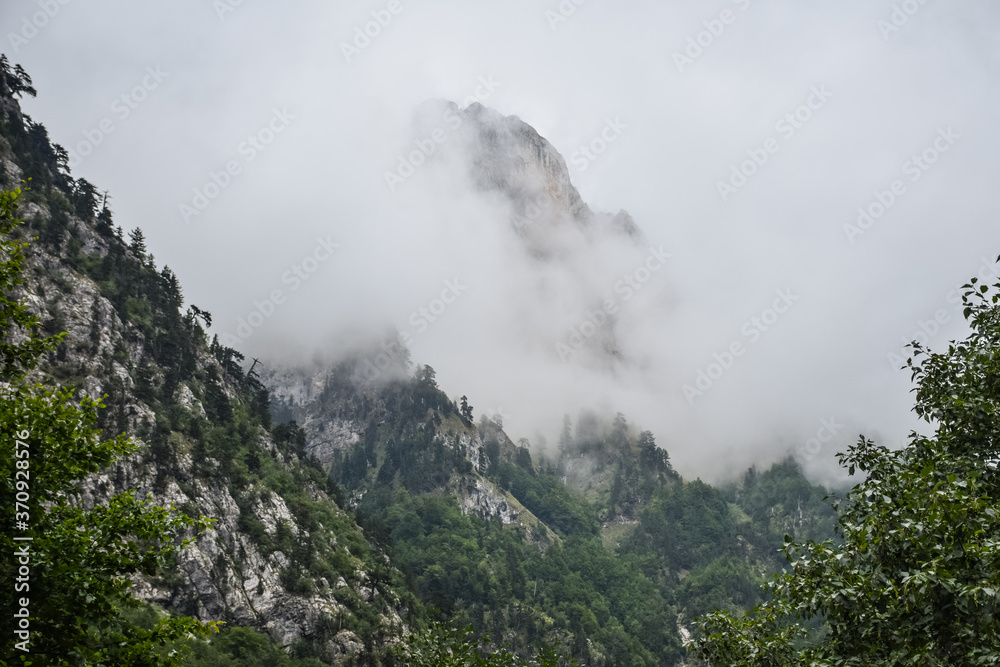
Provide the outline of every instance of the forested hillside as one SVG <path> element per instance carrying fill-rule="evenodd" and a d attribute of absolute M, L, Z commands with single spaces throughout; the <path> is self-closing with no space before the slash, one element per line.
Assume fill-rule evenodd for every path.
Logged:
<path fill-rule="evenodd" d="M 13 72 L 4 60 L 0 76 L 0 158 L 5 188 L 26 184 L 19 214 L 26 222 L 21 238 L 37 237 L 29 247 L 21 296 L 43 321 L 45 333 L 69 332 L 57 349 L 42 361 L 35 379 L 106 399 L 96 421 L 108 438 L 123 431 L 141 440 L 140 452 L 91 479 L 83 490 L 88 502 L 98 502 L 112 494 L 131 489 L 175 505 L 191 515 L 215 518 L 214 527 L 179 555 L 175 566 L 135 582 L 134 594 L 167 610 L 263 631 L 294 655 L 347 664 L 381 652 L 419 612 L 400 575 L 329 495 L 325 472 L 302 452 L 296 426 L 272 424 L 266 389 L 241 366 L 242 355 L 205 334 L 211 315 L 191 305 L 184 309 L 180 283 L 168 267 L 158 267 L 138 227 L 126 236 L 93 184 L 69 175 L 65 151 L 49 142 L 45 128 L 21 113 L 14 95 L 30 91 L 30 78 Z"/>
<path fill-rule="evenodd" d="M 293 417 L 311 434 L 306 448 L 329 458 L 330 480 L 340 486 L 367 532 L 381 543 L 421 600 L 448 614 L 461 613 L 476 627 L 522 651 L 537 643 L 561 642 L 569 654 L 587 664 L 672 664 L 682 659 L 686 623 L 707 610 L 748 608 L 761 600 L 760 583 L 785 562 L 778 552 L 787 533 L 801 538 L 830 536 L 836 518 L 823 489 L 810 485 L 790 459 L 765 472 L 748 471 L 745 478 L 719 489 L 697 480 L 685 481 L 676 473 L 651 432 L 637 430 L 620 414 L 610 421 L 584 411 L 575 421 L 566 415 L 556 454 L 546 457 L 525 440 L 513 444 L 498 421 L 484 416 L 474 423 L 472 406 L 452 403 L 436 385 L 432 368 L 397 369 L 393 379 L 377 384 L 367 382 L 361 369 L 364 352 L 329 368 L 270 374 L 276 412 Z M 331 438 L 342 447 L 330 451 Z"/>

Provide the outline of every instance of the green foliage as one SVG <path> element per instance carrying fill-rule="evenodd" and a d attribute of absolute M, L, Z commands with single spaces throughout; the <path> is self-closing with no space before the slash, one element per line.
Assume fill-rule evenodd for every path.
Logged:
<path fill-rule="evenodd" d="M 829 492 L 825 488 L 811 484 L 802 474 L 798 465 L 790 458 L 761 473 L 754 468 L 747 471 L 741 484 L 724 486 L 721 490 L 728 501 L 736 503 L 749 516 L 760 531 L 767 534 L 772 540 L 782 544 L 784 534 L 791 534 L 800 538 L 819 539 L 829 536 L 836 521 L 836 513 L 826 500 Z"/>
<path fill-rule="evenodd" d="M 699 480 L 681 484 L 664 486 L 656 494 L 641 515 L 641 530 L 638 539 L 640 545 L 649 547 L 662 557 L 671 569 L 689 569 L 709 562 L 719 555 L 720 549 L 731 549 L 735 543 L 736 530 L 730 511 L 722 495 L 715 489 Z"/>
<path fill-rule="evenodd" d="M 31 183 L 35 191 L 29 194 L 28 198 L 49 192 L 53 185 L 68 189 L 71 180 L 68 175 L 68 152 L 60 146 L 51 144 L 46 129 L 26 115 L 10 111 L 0 115 L 0 135 L 12 149 L 24 180 Z M 16 104 L 15 98 L 24 94 L 35 95 L 31 79 L 19 64 L 11 68 L 5 56 L 0 55 L 0 96 Z"/>
<path fill-rule="evenodd" d="M 362 436 L 334 465 L 330 475 L 353 494 L 364 493 L 357 512 L 367 536 L 385 549 L 421 602 L 451 615 L 465 615 L 479 631 L 510 641 L 510 651 L 526 657 L 539 642 L 562 640 L 564 654 L 594 664 L 670 664 L 684 655 L 676 628 L 679 610 L 685 619 L 716 608 L 744 609 L 762 600 L 759 588 L 766 572 L 781 569 L 776 554 L 783 540 L 778 528 L 828 534 L 834 522 L 821 490 L 808 484 L 794 463 L 781 464 L 733 488 L 718 490 L 700 481 L 683 482 L 648 431 L 632 437 L 621 415 L 607 429 L 593 416 L 582 418 L 575 436 L 567 421 L 562 446 L 567 458 L 591 457 L 605 472 L 613 493 L 589 502 L 561 482 L 552 463 L 535 469 L 526 446 L 512 448 L 497 425 L 485 419 L 478 429 L 486 462 L 481 471 L 560 536 L 556 544 L 534 545 L 518 529 L 462 512 L 451 491 L 476 484 L 455 431 L 469 427 L 446 403 L 441 414 L 425 407 L 441 398 L 431 392 L 421 402 L 413 397 L 432 389 L 427 377 L 392 381 L 380 387 L 375 399 L 359 398 L 343 369 L 335 371 L 323 394 L 337 398 L 329 407 L 348 420 L 365 414 L 371 421 Z M 602 542 L 599 516 L 616 517 L 626 512 L 636 519 L 625 524 L 620 547 L 611 552 Z M 759 518 L 751 518 L 739 505 L 743 502 Z"/>
<path fill-rule="evenodd" d="M 746 566 L 746 562 L 732 556 L 723 556 L 713 560 L 703 567 L 694 569 L 681 583 L 679 597 L 684 600 L 686 613 L 690 616 L 695 616 L 719 609 L 745 609 L 759 601 L 758 593 L 762 578 Z"/>
<path fill-rule="evenodd" d="M 190 650 L 183 660 L 184 667 L 323 667 L 324 663 L 314 658 L 298 658 L 290 657 L 283 648 L 268 637 L 249 628 L 235 626 L 224 629 L 208 641 L 189 642 Z"/>
<path fill-rule="evenodd" d="M 522 466 L 501 462 L 497 467 L 497 476 L 507 480 L 507 488 L 524 506 L 549 527 L 563 534 L 577 533 L 596 534 L 599 528 L 596 509 L 572 493 L 554 474 L 534 471 Z"/>
<path fill-rule="evenodd" d="M 582 493 L 601 508 L 602 520 L 609 517 L 635 518 L 654 493 L 663 486 L 681 480 L 673 469 L 666 451 L 658 446 L 651 432 L 643 430 L 636 439 L 630 435 L 631 427 L 620 412 L 609 424 L 588 410 L 579 415 L 574 436 L 568 416 L 564 421 L 563 432 L 560 438 L 560 472 L 570 487 Z"/>
<path fill-rule="evenodd" d="M 428 494 L 411 496 L 402 490 L 390 495 L 372 490 L 359 510 L 368 533 L 379 524 L 392 560 L 408 578 L 422 601 L 449 614 L 465 614 L 479 630 L 509 640 L 511 651 L 525 657 L 536 644 L 562 639 L 570 657 L 618 665 L 669 664 L 683 653 L 675 628 L 676 612 L 631 558 L 606 551 L 597 535 L 587 529 L 542 552 L 537 546 L 525 544 L 523 537 L 495 522 L 462 513 L 453 497 Z"/>
<path fill-rule="evenodd" d="M 28 244 L 17 240 L 15 235 L 21 220 L 16 217 L 17 203 L 22 193 L 20 187 L 10 191 L 0 192 L 0 330 L 4 334 L 0 343 L 0 377 L 9 380 L 18 380 L 36 366 L 39 359 L 44 353 L 56 350 L 63 337 L 62 333 L 46 338 L 39 335 L 40 320 L 28 310 L 27 304 L 11 296 L 15 287 L 23 283 L 22 273 L 24 260 L 24 250 Z"/>
<path fill-rule="evenodd" d="M 913 343 L 914 355 L 907 362 L 917 386 L 914 412 L 935 428 L 932 438 L 912 432 L 909 445 L 895 452 L 863 438 L 839 458 L 851 474 L 862 471 L 866 476 L 838 505 L 841 543 L 786 540 L 784 551 L 793 568 L 768 586 L 772 598 L 741 618 L 720 612 L 702 618 L 698 652 L 713 664 L 754 665 L 994 665 L 1000 662 L 1000 476 L 996 467 L 1000 450 L 1000 295 L 972 279 L 962 300 L 973 332 L 963 341 L 951 343 L 945 353 L 931 353 L 918 343 Z M 800 621 L 819 618 L 823 623 L 824 636 L 801 645 L 795 641 L 807 634 Z"/>
<path fill-rule="evenodd" d="M 19 97 L 25 94 L 35 97 L 37 93 L 32 85 L 32 79 L 18 63 L 12 69 L 5 54 L 0 54 L 0 96 L 4 96 Z"/>
<path fill-rule="evenodd" d="M 0 194 L 0 244 L 4 255 L 0 268 L 4 298 L 0 327 L 6 342 L 19 327 L 29 333 L 27 341 L 2 347 L 7 377 L 15 380 L 0 394 L 0 441 L 4 455 L 0 467 L 3 491 L 1 515 L 5 526 L 17 526 L 17 542 L 9 531 L 0 538 L 4 548 L 1 577 L 10 584 L 2 589 L 3 609 L 27 609 L 28 637 L 22 637 L 31 653 L 15 649 L 10 640 L 3 649 L 24 663 L 118 665 L 177 664 L 175 654 L 161 655 L 159 650 L 166 642 L 195 633 L 206 634 L 215 626 L 186 618 L 164 618 L 148 629 L 132 622 L 124 611 L 138 604 L 129 597 L 130 574 L 153 574 L 169 563 L 178 545 L 174 536 L 190 529 L 205 529 L 208 519 L 195 519 L 124 492 L 90 508 L 80 498 L 82 480 L 137 450 L 135 443 L 122 436 L 106 441 L 94 427 L 100 403 L 84 397 L 75 399 L 71 390 L 28 385 L 23 379 L 43 351 L 52 349 L 60 339 L 40 339 L 36 322 L 19 303 L 10 299 L 9 289 L 20 282 L 21 246 L 12 240 L 18 191 Z M 26 577 L 18 564 L 28 564 Z"/>
<path fill-rule="evenodd" d="M 442 486 L 475 484 L 454 430 L 470 427 L 459 412 L 432 384 L 432 373 L 425 369 L 412 379 L 390 382 L 379 388 L 378 403 L 386 407 L 379 424 L 373 418 L 362 438 L 334 466 L 331 475 L 352 492 L 365 490 L 356 514 L 368 537 L 384 547 L 423 604 L 468 617 L 479 631 L 510 641 L 509 650 L 524 657 L 540 642 L 563 641 L 565 655 L 599 664 L 668 664 L 683 654 L 676 628 L 676 609 L 630 557 L 609 552 L 601 542 L 596 508 L 567 489 L 552 472 L 534 470 L 527 449 L 501 446 L 502 431 L 488 420 L 480 428 L 487 475 L 516 497 L 540 519 L 563 535 L 563 541 L 545 548 L 529 543 L 524 534 L 498 522 L 463 513 L 453 495 L 439 493 Z M 339 409 L 358 401 L 350 385 L 335 373 L 323 394 L 336 390 Z M 437 431 L 446 418 L 453 443 Z"/>
<path fill-rule="evenodd" d="M 223 631 L 209 643 L 201 643 L 193 645 L 193 657 L 185 661 L 186 667 L 320 667 L 323 663 L 315 659 L 298 659 L 289 657 L 282 647 L 274 643 L 266 636 L 247 628 L 234 627 Z"/>
<path fill-rule="evenodd" d="M 544 650 L 531 660 L 522 658 L 504 648 L 493 649 L 488 635 L 482 635 L 477 638 L 471 625 L 450 624 L 438 621 L 431 621 L 426 628 L 409 636 L 403 645 L 395 649 L 395 654 L 404 664 L 415 667 L 555 667 L 562 664 L 577 665 L 577 661 L 561 661 L 552 650 Z"/>

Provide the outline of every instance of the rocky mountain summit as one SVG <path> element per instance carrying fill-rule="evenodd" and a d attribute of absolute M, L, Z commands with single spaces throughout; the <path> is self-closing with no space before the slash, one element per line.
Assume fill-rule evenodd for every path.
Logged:
<path fill-rule="evenodd" d="M 416 109 L 413 132 L 415 137 L 443 137 L 439 158 L 457 163 L 478 191 L 497 195 L 510 210 L 510 224 L 525 238 L 528 249 L 537 256 L 548 257 L 558 249 L 560 236 L 573 230 L 594 242 L 604 235 L 624 236 L 642 245 L 645 241 L 642 232 L 624 209 L 612 214 L 595 212 L 586 204 L 573 184 L 565 158 L 530 125 L 516 116 L 506 116 L 475 101 L 463 109 L 452 101 L 431 100 Z"/>

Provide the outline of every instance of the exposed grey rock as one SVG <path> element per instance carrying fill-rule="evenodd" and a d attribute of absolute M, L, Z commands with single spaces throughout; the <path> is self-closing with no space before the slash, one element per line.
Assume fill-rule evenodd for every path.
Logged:
<path fill-rule="evenodd" d="M 583 200 L 573 183 L 565 159 L 555 148 L 531 126 L 516 116 L 505 116 L 476 102 L 463 109 L 451 101 L 433 100 L 420 105 L 415 114 L 414 134 L 422 138 L 429 135 L 446 115 L 454 119 L 456 140 L 447 142 L 442 147 L 441 154 L 464 164 L 473 185 L 480 191 L 496 194 L 512 208 L 511 224 L 525 239 L 527 249 L 536 256 L 547 257 L 558 251 L 558 231 L 568 226 L 589 234 L 617 234 L 645 243 L 644 235 L 627 212 L 620 211 L 614 215 L 594 212 Z"/>
<path fill-rule="evenodd" d="M 88 479 L 80 500 L 89 507 L 114 494 L 134 490 L 139 498 L 150 497 L 156 504 L 182 506 L 216 520 L 211 528 L 177 554 L 177 572 L 184 579 L 180 586 L 156 578 L 134 577 L 131 587 L 135 596 L 169 609 L 193 610 L 202 620 L 220 620 L 265 631 L 284 646 L 315 635 L 327 618 L 342 621 L 352 613 L 333 596 L 337 589 L 368 579 L 358 559 L 354 570 L 341 572 L 335 585 L 317 586 L 306 594 L 288 592 L 281 578 L 290 561 L 281 551 L 266 551 L 247 534 L 240 521 L 241 509 L 226 479 L 207 477 L 195 470 L 191 453 L 179 450 L 163 471 L 150 458 L 142 440 L 139 452 Z M 124 421 L 119 426 L 135 438 L 144 432 L 157 420 L 154 411 L 135 395 L 134 371 L 147 362 L 144 337 L 136 328 L 125 324 L 91 279 L 79 275 L 35 244 L 29 254 L 21 296 L 43 321 L 53 319 L 67 332 L 62 361 L 44 362 L 38 372 L 49 372 L 58 367 L 63 378 L 70 372 L 81 392 L 93 397 L 104 395 L 112 382 L 117 383 L 117 402 Z M 283 521 L 295 536 L 308 537 L 283 499 L 269 489 L 250 486 L 237 491 L 272 538 Z M 396 609 L 398 601 L 384 599 L 379 591 L 360 585 L 364 599 L 376 608 L 388 637 L 401 636 L 406 629 Z M 351 632 L 343 631 L 324 646 L 331 664 L 339 664 L 358 654 L 364 647 Z M 193 386 L 182 382 L 175 392 L 175 406 L 204 418 L 205 412 Z M 107 243 L 72 216 L 84 248 L 96 253 L 107 252 Z M 262 447 L 273 452 L 279 464 L 288 464 L 264 431 L 259 434 Z M 223 376 L 214 357 L 206 355 L 196 360 L 200 369 L 215 366 Z M 309 497 L 335 505 L 321 489 L 308 488 Z M 29 215 L 49 215 L 43 207 L 28 205 Z M 222 389 L 228 396 L 236 396 L 236 391 L 223 380 Z M 218 462 L 208 458 L 204 465 L 208 470 L 218 470 Z M 333 537 L 329 548 L 341 548 Z M 163 381 L 158 369 L 153 382 Z M 352 436 L 345 431 L 340 437 L 348 439 Z"/>
<path fill-rule="evenodd" d="M 175 393 L 175 402 L 198 416 L 205 418 L 206 414 L 201 402 L 194 395 L 190 388 L 185 384 L 180 385 Z"/>
<path fill-rule="evenodd" d="M 464 513 L 474 513 L 485 518 L 499 518 L 505 525 L 514 522 L 519 516 L 508 503 L 507 496 L 499 492 L 494 486 L 483 479 L 476 479 L 474 487 L 465 494 L 460 503 L 460 507 Z"/>

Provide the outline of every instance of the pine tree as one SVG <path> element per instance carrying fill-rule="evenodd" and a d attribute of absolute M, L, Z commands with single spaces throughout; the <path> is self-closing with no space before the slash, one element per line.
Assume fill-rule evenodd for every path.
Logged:
<path fill-rule="evenodd" d="M 130 243 L 128 249 L 140 259 L 144 259 L 146 251 L 146 247 L 143 233 L 141 229 L 137 227 L 129 233 Z"/>
<path fill-rule="evenodd" d="M 33 83 L 31 78 L 19 63 L 12 69 L 8 60 L 5 54 L 0 54 L 0 97 L 10 96 L 19 98 L 24 94 L 34 97 L 38 94 L 33 87 Z"/>
<path fill-rule="evenodd" d="M 474 423 L 473 410 L 472 406 L 469 405 L 467 397 L 463 395 L 460 400 L 460 413 L 463 419 L 464 419 L 470 424 Z"/>

